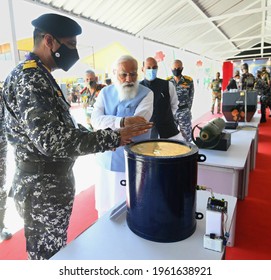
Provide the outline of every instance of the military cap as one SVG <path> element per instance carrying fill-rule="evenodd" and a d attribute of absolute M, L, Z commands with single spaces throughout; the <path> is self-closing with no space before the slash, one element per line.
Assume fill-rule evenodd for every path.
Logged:
<path fill-rule="evenodd" d="M 51 13 L 47 13 L 49 14 L 44 14 L 39 17 L 31 22 L 34 27 L 42 31 L 47 32 L 52 35 L 60 38 L 71 37 L 78 35 L 82 33 L 82 30 L 79 24 L 70 18 L 68 17 L 57 14 Z"/>

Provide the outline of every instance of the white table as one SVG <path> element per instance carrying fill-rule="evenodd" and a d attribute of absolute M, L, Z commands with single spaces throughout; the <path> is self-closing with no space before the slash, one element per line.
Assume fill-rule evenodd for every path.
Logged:
<path fill-rule="evenodd" d="M 197 211 L 204 214 L 203 220 L 197 220 L 196 232 L 186 239 L 178 242 L 168 243 L 162 243 L 150 241 L 142 238 L 138 236 L 129 229 L 126 222 L 126 208 L 122 209 L 113 219 L 110 219 L 110 211 L 73 241 L 51 258 L 53 260 L 133 260 L 172 260 L 181 259 L 190 260 L 195 259 L 209 260 L 224 259 L 225 250 L 218 252 L 203 248 L 203 237 L 205 233 L 205 215 L 208 197 L 210 196 L 210 192 L 206 191 L 197 191 Z M 215 194 L 216 198 L 220 199 L 224 198 L 228 203 L 228 218 L 226 224 L 226 230 L 231 232 L 231 240 L 234 241 L 236 207 L 237 199 L 231 196 Z"/>
<path fill-rule="evenodd" d="M 240 122 L 238 128 L 235 130 L 228 130 L 231 135 L 231 144 L 227 151 L 223 151 L 208 149 L 199 149 L 199 153 L 206 155 L 206 162 L 200 162 L 198 166 L 198 185 L 204 185 L 210 188 L 215 192 L 234 196 L 239 198 L 244 199 L 248 192 L 249 174 L 250 171 L 255 168 L 256 157 L 258 142 L 258 130 L 259 118 L 257 115 L 250 121 L 252 122 L 244 123 Z"/>
<path fill-rule="evenodd" d="M 242 129 L 246 131 L 250 131 L 252 132 L 248 134 L 248 137 L 251 137 L 252 141 L 251 150 L 250 170 L 251 170 L 255 169 L 256 161 L 256 157 L 258 149 L 258 127 L 260 122 L 261 114 L 260 114 L 256 112 L 250 122 L 244 123 L 240 122 L 238 126 L 240 130 L 241 129 Z"/>

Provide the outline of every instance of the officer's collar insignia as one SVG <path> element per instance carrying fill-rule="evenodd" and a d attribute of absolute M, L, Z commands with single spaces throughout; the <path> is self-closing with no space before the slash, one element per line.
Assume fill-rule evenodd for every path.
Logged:
<path fill-rule="evenodd" d="M 34 60 L 29 60 L 25 61 L 23 65 L 23 69 L 36 68 L 37 68 L 37 62 Z"/>

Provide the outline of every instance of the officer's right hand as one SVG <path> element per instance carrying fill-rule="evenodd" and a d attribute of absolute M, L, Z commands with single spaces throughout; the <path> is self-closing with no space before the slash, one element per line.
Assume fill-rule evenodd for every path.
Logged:
<path fill-rule="evenodd" d="M 149 130 L 148 129 L 152 128 L 153 124 L 152 122 L 144 122 L 146 123 L 134 124 L 120 129 L 120 133 L 121 137 L 120 146 L 128 144 L 132 141 L 132 137 L 140 135 L 145 133 Z"/>
<path fill-rule="evenodd" d="M 129 117 L 125 117 L 124 122 L 124 127 L 129 126 L 134 124 L 138 124 L 147 123 L 147 121 L 144 117 L 140 116 L 131 116 Z"/>

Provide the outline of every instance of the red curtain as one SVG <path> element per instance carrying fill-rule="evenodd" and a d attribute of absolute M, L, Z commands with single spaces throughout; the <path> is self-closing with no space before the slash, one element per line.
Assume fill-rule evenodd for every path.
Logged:
<path fill-rule="evenodd" d="M 226 88 L 230 79 L 231 77 L 232 79 L 233 73 L 233 63 L 231 62 L 224 62 L 223 65 L 223 69 L 222 67 L 223 73 L 223 77 L 222 88 L 223 92 Z"/>

